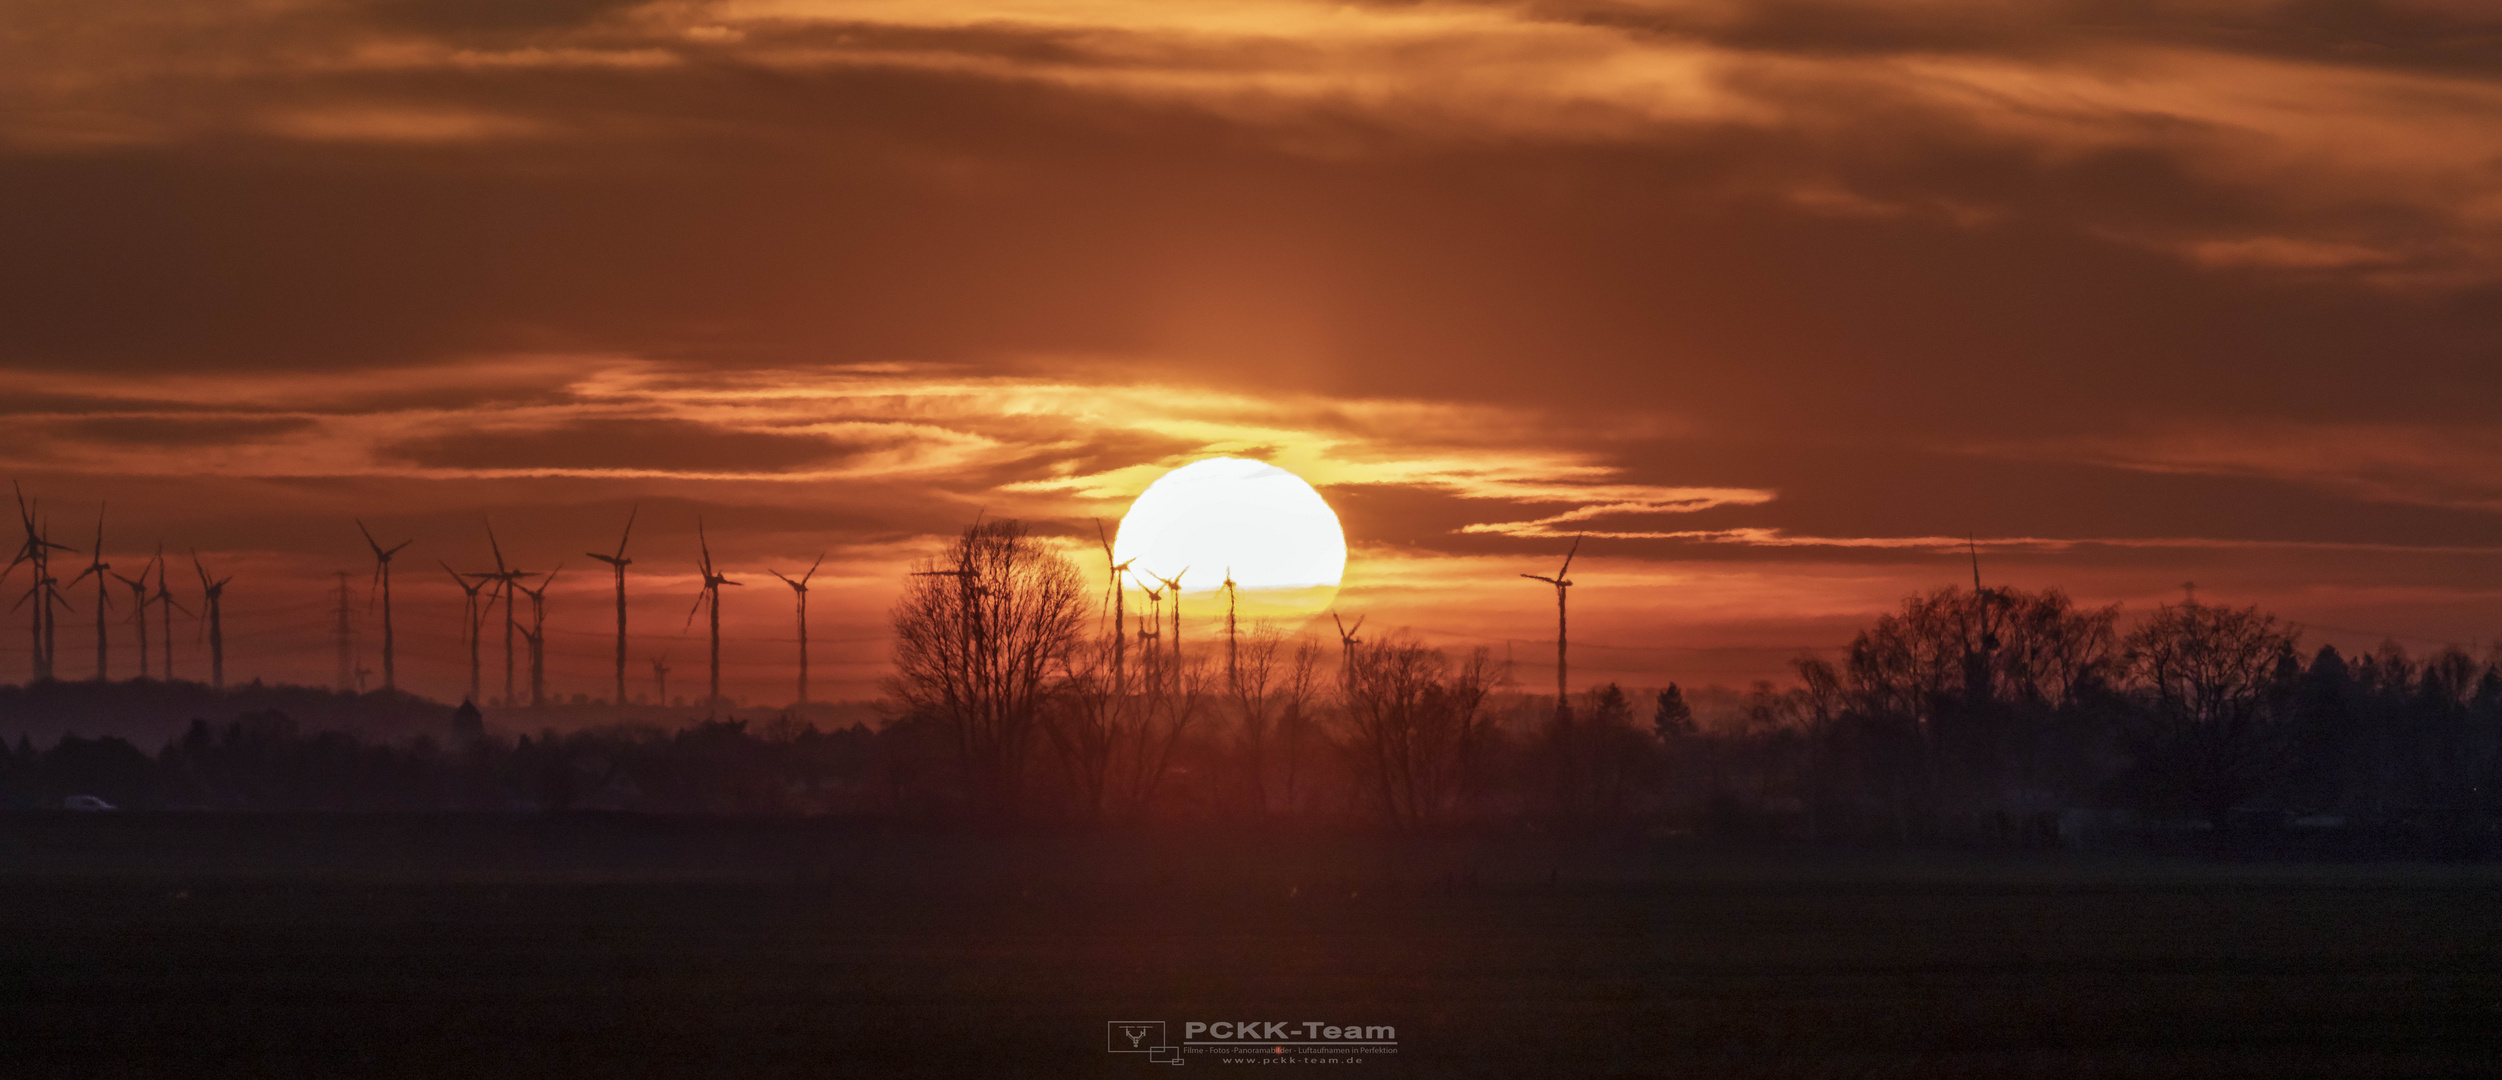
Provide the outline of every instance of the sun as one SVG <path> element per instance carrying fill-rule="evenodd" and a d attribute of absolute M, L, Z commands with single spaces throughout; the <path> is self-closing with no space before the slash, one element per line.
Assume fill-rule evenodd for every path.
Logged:
<path fill-rule="evenodd" d="M 1130 581 L 1141 586 L 1160 587 L 1157 579 L 1181 577 L 1185 594 L 1204 595 L 1218 590 L 1228 575 L 1235 581 L 1243 612 L 1250 615 L 1308 615 L 1326 609 L 1341 583 L 1347 556 L 1344 534 L 1336 513 L 1310 484 L 1289 471 L 1263 462 L 1218 456 L 1174 469 L 1151 483 L 1123 516 L 1114 544 L 1114 562 L 1130 561 Z"/>

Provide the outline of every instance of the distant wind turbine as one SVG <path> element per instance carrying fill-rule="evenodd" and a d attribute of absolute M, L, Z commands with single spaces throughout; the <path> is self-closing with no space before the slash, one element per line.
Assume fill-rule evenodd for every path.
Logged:
<path fill-rule="evenodd" d="M 1569 710 L 1567 694 L 1567 590 L 1574 584 L 1568 577 L 1569 566 L 1583 537 L 1576 536 L 1574 543 L 1557 574 L 1552 577 L 1524 574 L 1520 577 L 1547 583 L 1555 587 L 1558 603 L 1558 619 L 1557 708 L 1559 717 Z"/>
<path fill-rule="evenodd" d="M 108 652 L 109 644 L 107 611 L 110 606 L 108 577 L 111 565 L 102 559 L 103 526 L 105 510 L 100 502 L 97 524 L 95 545 L 90 564 L 68 583 L 74 585 L 92 575 L 97 583 L 96 630 L 97 654 L 95 682 L 102 683 L 108 680 Z"/>
<path fill-rule="evenodd" d="M 1239 692 L 1237 626 L 1236 617 L 1237 595 L 1237 582 L 1231 577 L 1230 566 L 1228 566 L 1221 587 L 1225 591 L 1227 604 L 1226 623 L 1226 673 L 1229 690 Z"/>
<path fill-rule="evenodd" d="M 383 681 L 385 691 L 396 691 L 395 645 L 391 603 L 390 570 L 393 557 L 413 541 L 406 541 L 387 549 L 380 545 L 359 518 L 356 523 L 372 550 L 376 560 L 375 580 L 379 587 L 379 598 L 383 620 Z"/>
<path fill-rule="evenodd" d="M 529 648 L 530 705 L 535 709 L 545 704 L 544 681 L 544 605 L 546 591 L 561 570 L 561 564 L 544 576 L 535 589 L 515 582 L 515 587 L 532 600 L 532 617 L 530 626 L 522 631 Z"/>
<path fill-rule="evenodd" d="M 171 619 L 173 611 L 180 610 L 189 615 L 194 614 L 181 606 L 170 591 L 167 568 L 161 542 L 155 558 L 157 577 L 157 591 L 152 601 L 160 607 L 164 642 L 163 661 L 164 680 L 169 683 L 174 680 L 173 663 L 173 636 Z"/>
<path fill-rule="evenodd" d="M 223 690 L 222 595 L 224 589 L 232 580 L 231 576 L 213 581 L 201 563 L 195 549 L 192 553 L 192 558 L 204 592 L 204 615 L 211 656 L 211 689 Z"/>
<path fill-rule="evenodd" d="M 1109 586 L 1113 607 L 1113 651 L 1114 686 L 1121 685 L 1128 634 L 1125 609 L 1125 587 L 1122 578 L 1136 559 L 1113 562 L 1113 547 L 1098 518 L 1095 522 L 1101 544 L 1109 566 Z"/>
<path fill-rule="evenodd" d="M 1165 585 L 1172 594 L 1172 654 L 1176 673 L 1182 660 L 1181 607 L 1182 591 L 1181 582 L 1190 567 L 1186 567 L 1169 579 L 1150 574 Z"/>
<path fill-rule="evenodd" d="M 1342 658 L 1340 676 L 1342 687 L 1354 670 L 1356 647 L 1361 641 L 1357 634 L 1367 616 L 1360 616 L 1354 626 L 1348 627 L 1336 612 L 1332 611 L 1331 616 L 1342 641 Z"/>
<path fill-rule="evenodd" d="M 481 697 L 480 652 L 480 639 L 483 626 L 484 607 L 479 600 L 479 594 L 486 584 L 486 580 L 474 580 L 455 571 L 439 559 L 438 563 L 465 593 L 463 624 L 469 664 L 469 675 L 467 701 L 474 705 Z"/>
<path fill-rule="evenodd" d="M 139 678 L 145 680 L 150 674 L 150 646 L 147 617 L 149 604 L 148 583 L 149 564 L 142 564 L 140 576 L 135 580 L 116 571 L 111 574 L 131 589 L 134 604 L 130 619 L 135 624 L 139 647 Z M 170 650 L 170 637 L 166 645 Z"/>
<path fill-rule="evenodd" d="M 690 626 L 694 615 L 710 603 L 710 650 L 708 706 L 717 706 L 722 700 L 720 688 L 720 586 L 738 586 L 742 584 L 717 573 L 709 554 L 708 543 L 699 517 L 699 542 L 701 553 L 702 588 L 687 621 Z"/>
<path fill-rule="evenodd" d="M 799 663 L 797 686 L 797 702 L 803 704 L 808 701 L 808 677 L 809 669 L 807 623 L 807 610 L 809 581 L 825 556 L 821 554 L 801 579 L 793 580 L 775 570 L 768 571 L 794 589 L 797 608 Z"/>
<path fill-rule="evenodd" d="M 509 706 L 515 702 L 515 659 L 514 636 L 518 626 L 514 611 L 516 583 L 528 573 L 517 566 L 507 566 L 500 551 L 500 545 L 489 522 L 487 530 L 497 570 L 490 574 L 473 574 L 472 577 L 497 582 L 497 596 L 491 596 L 488 601 L 490 608 L 499 595 L 504 605 L 504 691 L 501 702 Z"/>
<path fill-rule="evenodd" d="M 621 707 L 626 704 L 627 616 L 626 568 L 632 561 L 625 554 L 634 521 L 639 512 L 639 505 L 631 509 L 615 554 L 610 555 L 593 552 L 585 553 L 591 558 L 611 565 L 614 572 L 616 591 L 617 634 L 615 660 L 616 703 Z"/>

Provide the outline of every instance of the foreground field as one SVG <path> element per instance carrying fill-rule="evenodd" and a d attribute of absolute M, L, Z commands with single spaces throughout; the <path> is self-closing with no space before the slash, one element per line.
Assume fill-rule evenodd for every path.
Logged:
<path fill-rule="evenodd" d="M 2502 876 L 2482 867 L 2280 867 L 1717 851 L 1462 837 L 1394 842 L 1342 836 L 1116 835 L 974 839 L 835 824 L 603 818 L 167 816 L 0 819 L 0 929 L 10 1074 L 131 1076 L 1132 1076 L 1168 1068 L 1104 1050 L 1107 1020 L 1317 1021 L 1396 1027 L 1399 1052 L 1358 1065 L 1284 1066 L 1319 1075 L 1516 1076 L 2447 1076 L 2487 1072 L 2502 1055 Z M 1242 1070 L 1203 1055 L 1184 1067 Z"/>

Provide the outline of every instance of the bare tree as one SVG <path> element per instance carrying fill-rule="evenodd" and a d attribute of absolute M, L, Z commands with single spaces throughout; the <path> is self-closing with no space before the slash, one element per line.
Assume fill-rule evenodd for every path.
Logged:
<path fill-rule="evenodd" d="M 1488 650 L 1477 648 L 1455 670 L 1444 653 L 1414 642 L 1395 639 L 1350 645 L 1348 667 L 1341 676 L 1347 743 L 1359 780 L 1387 822 L 1401 828 L 1417 828 L 1448 819 L 1460 810 L 1479 768 L 1478 757 L 1494 727 L 1482 708 L 1495 680 L 1495 665 Z"/>
<path fill-rule="evenodd" d="M 1264 620 L 1256 622 L 1248 635 L 1236 635 L 1229 604 L 1228 623 L 1228 694 L 1236 715 L 1235 750 L 1241 765 L 1245 801 L 1253 815 L 1264 817 L 1269 813 L 1268 776 L 1270 769 L 1270 745 L 1276 724 L 1281 689 L 1290 689 L 1294 672 L 1278 670 L 1284 638 L 1281 632 Z"/>
<path fill-rule="evenodd" d="M 2254 607 L 2237 609 L 2193 602 L 2164 606 L 2128 637 L 2125 655 L 2144 705 L 2138 754 L 2162 782 L 2175 787 L 2197 811 L 2220 828 L 2231 810 L 2260 792 L 2282 766 L 2290 746 L 2291 687 L 2300 667 L 2293 654 L 2298 634 Z"/>
<path fill-rule="evenodd" d="M 1304 766 L 1320 741 L 1316 711 L 1319 688 L 1319 670 L 1325 647 L 1306 638 L 1298 641 L 1273 697 L 1278 712 L 1276 737 L 1280 770 L 1279 805 L 1288 814 L 1298 813 L 1302 805 L 1307 774 Z"/>
<path fill-rule="evenodd" d="M 968 527 L 940 559 L 920 562 L 892 612 L 896 671 L 888 687 L 912 712 L 937 721 L 951 736 L 968 793 L 981 813 L 1002 819 L 1020 812 L 1028 761 L 1046 704 L 1077 643 L 1086 613 L 1083 588 L 1073 563 L 1033 539 L 1018 521 L 993 521 Z"/>

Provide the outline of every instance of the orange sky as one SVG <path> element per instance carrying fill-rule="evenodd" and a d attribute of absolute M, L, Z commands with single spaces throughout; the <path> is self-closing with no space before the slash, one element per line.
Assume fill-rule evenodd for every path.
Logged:
<path fill-rule="evenodd" d="M 1959 538 L 1975 534 L 1989 578 L 2143 609 L 2197 580 L 2202 598 L 2267 604 L 2338 644 L 2491 642 L 2502 575 L 2502 356 L 2502 14 L 2467 0 L 2365 3 L 1625 2 L 1465 4 L 433 0 L 232 4 L 40 0 L 13 7 L 0 52 L 0 457 L 81 546 L 106 500 L 108 555 L 124 569 L 161 540 L 237 575 L 228 612 L 234 676 L 326 680 L 329 572 L 367 567 L 351 517 L 415 543 L 399 565 L 404 684 L 458 694 L 457 597 L 433 562 L 481 567 L 486 519 L 527 567 L 568 566 L 552 597 L 555 691 L 598 692 L 608 679 L 607 581 L 588 560 L 639 503 L 634 655 L 668 652 L 674 691 L 699 685 L 701 638 L 685 631 L 698 514 L 732 575 L 730 687 L 761 702 L 788 696 L 789 592 L 767 575 L 831 552 L 812 610 L 820 695 L 873 694 L 896 574 L 977 511 L 1028 518 L 1078 551 L 1160 470 L 1220 452 L 1273 460 L 1318 484 L 1350 529 L 1348 610 L 1437 641 L 1513 648 L 1524 684 L 1544 680 L 1553 600 L 1518 572 L 1548 573 L 1570 534 L 1593 535 L 1574 574 L 1578 671 L 1633 682 L 1742 682 L 1829 647 L 1910 590 L 1970 579 Z M 65 675 L 91 668 L 85 591 L 61 646 Z M 0 619 L 0 679 L 24 676 L 23 622 Z"/>

